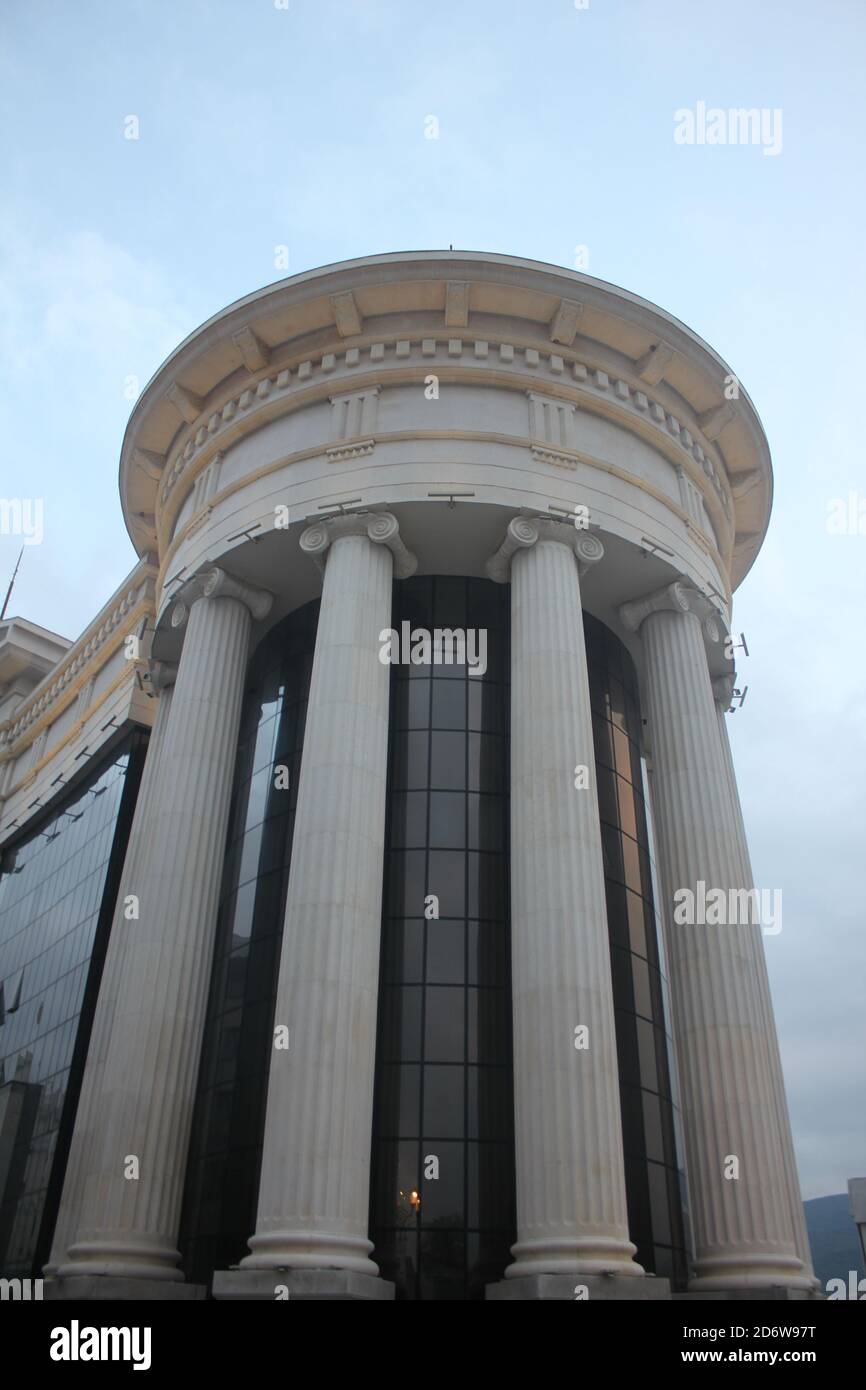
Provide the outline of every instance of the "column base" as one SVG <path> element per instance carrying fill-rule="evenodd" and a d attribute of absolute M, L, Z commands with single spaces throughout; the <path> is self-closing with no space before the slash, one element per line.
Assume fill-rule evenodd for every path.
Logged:
<path fill-rule="evenodd" d="M 376 1276 L 340 1269 L 275 1269 L 268 1270 L 233 1269 L 216 1272 L 213 1277 L 212 1294 L 215 1300 L 254 1301 L 392 1301 L 395 1296 L 395 1285 Z"/>
<path fill-rule="evenodd" d="M 206 1285 L 123 1276 L 99 1275 L 75 1275 L 61 1278 L 55 1277 L 46 1280 L 44 1284 L 44 1300 L 70 1302 L 135 1301 L 204 1301 L 208 1295 Z"/>
<path fill-rule="evenodd" d="M 812 1293 L 816 1282 L 811 1274 L 807 1274 L 800 1259 L 777 1254 L 742 1253 L 730 1255 L 707 1255 L 696 1260 L 692 1277 L 688 1282 L 687 1291 L 697 1294 L 720 1292 L 725 1295 L 730 1291 L 748 1293 L 754 1289 L 760 1298 L 765 1290 L 786 1289 L 795 1292 Z"/>
<path fill-rule="evenodd" d="M 633 1260 L 637 1248 L 631 1241 L 613 1236 L 591 1236 L 571 1235 L 566 1237 L 550 1237 L 520 1240 L 511 1247 L 512 1262 L 505 1271 L 505 1277 L 510 1280 L 549 1274 L 580 1277 L 584 1275 L 626 1278 L 644 1278 L 645 1270 Z"/>
<path fill-rule="evenodd" d="M 664 1278 L 590 1274 L 535 1274 L 506 1279 L 486 1286 L 485 1299 L 491 1301 L 666 1301 L 671 1299 L 670 1281 Z"/>

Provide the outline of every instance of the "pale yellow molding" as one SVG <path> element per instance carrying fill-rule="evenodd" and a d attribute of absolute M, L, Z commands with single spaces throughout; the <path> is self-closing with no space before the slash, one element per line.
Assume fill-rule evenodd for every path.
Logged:
<path fill-rule="evenodd" d="M 178 501 L 178 488 L 195 481 L 201 466 L 213 456 L 212 445 L 217 438 L 222 451 L 247 433 L 254 422 L 256 428 L 319 399 L 324 360 L 337 360 L 328 347 L 357 355 L 376 346 L 396 348 L 398 343 L 422 341 L 415 334 L 409 341 L 397 334 L 370 333 L 348 350 L 341 341 L 319 348 L 312 354 L 274 350 L 268 369 L 214 392 L 185 431 L 181 429 L 168 452 L 171 461 L 166 468 L 155 501 L 155 522 L 160 548 L 167 544 L 166 519 L 172 525 L 189 489 L 182 492 Z M 582 368 L 585 375 L 602 373 L 628 385 L 629 395 L 645 394 L 648 385 L 637 373 L 643 359 L 624 368 L 609 363 L 604 345 L 585 339 L 579 353 L 552 353 L 550 342 L 513 333 L 503 336 L 489 332 L 484 346 L 539 354 L 536 366 L 519 365 L 503 377 L 503 383 L 510 386 L 518 374 L 561 394 L 562 376 Z M 385 379 L 398 384 L 403 380 L 414 380 L 413 368 L 399 359 L 387 363 L 381 358 L 336 380 L 352 388 Z M 723 457 L 715 458 L 713 443 L 690 404 L 673 391 L 694 419 L 683 427 L 707 455 L 725 492 L 728 506 L 736 523 L 736 501 Z M 569 380 L 569 388 L 585 401 L 601 403 L 596 390 L 582 389 L 577 381 Z M 626 423 L 641 425 L 633 407 L 619 404 L 615 417 Z M 697 462 L 683 445 L 667 453 L 677 463 L 687 458 L 691 469 Z M 670 442 L 667 432 L 653 426 L 646 436 L 656 444 Z M 672 409 L 648 398 L 648 411 L 658 404 L 667 416 L 684 414 L 679 403 Z M 718 506 L 720 500 L 699 466 L 694 474 L 702 489 L 708 486 Z M 456 336 L 463 349 L 474 345 L 476 333 L 467 331 Z M 448 380 L 473 380 L 472 366 L 460 364 L 459 375 Z M 495 379 L 498 368 L 487 367 L 477 378 L 480 382 Z M 304 367 L 310 383 L 305 386 L 300 384 Z M 666 383 L 660 382 L 664 390 L 674 390 Z"/>
<path fill-rule="evenodd" d="M 619 467 L 583 451 L 568 451 L 576 461 L 624 481 L 662 504 L 687 526 L 690 536 L 712 561 L 722 580 L 726 602 L 730 606 L 732 598 L 728 572 L 718 548 L 696 528 L 686 511 L 668 495 L 650 483 Z M 530 438 L 495 433 L 454 430 L 417 432 L 413 430 L 376 435 L 377 444 L 425 440 L 453 440 L 467 442 L 488 442 L 532 451 L 533 442 Z M 220 503 L 243 491 L 250 485 L 305 459 L 321 456 L 325 446 L 317 446 L 285 455 L 245 475 L 216 494 L 208 504 L 208 509 L 214 511 Z M 162 604 L 165 576 L 177 552 L 189 536 L 200 528 L 202 512 L 191 518 L 173 539 L 160 566 L 156 587 L 156 612 Z M 399 506 L 399 499 L 381 505 Z"/>
<path fill-rule="evenodd" d="M 127 614 L 124 621 L 117 626 L 58 695 L 21 733 L 17 741 L 0 751 L 0 765 L 19 757 L 28 749 L 43 730 L 54 724 L 71 705 L 87 682 L 104 667 L 143 617 L 153 618 L 156 612 L 154 599 L 144 596 Z M 12 727 L 21 717 L 30 699 L 42 698 L 45 692 L 38 689 L 0 727 L 0 733 Z M 98 703 L 88 708 L 98 708 Z M 75 647 L 69 651 L 75 654 Z"/>
<path fill-rule="evenodd" d="M 113 696 L 115 692 L 133 677 L 136 670 L 147 671 L 147 662 L 130 662 L 131 670 L 121 672 L 115 679 L 88 708 L 84 716 L 75 722 L 63 737 L 16 783 L 8 790 L 3 799 L 4 803 L 8 803 L 11 798 L 38 780 L 43 770 L 50 766 L 61 752 L 80 735 L 91 716 Z M 0 757 L 0 765 L 9 759 Z"/>
<path fill-rule="evenodd" d="M 714 465 L 724 487 L 733 519 L 732 523 L 714 487 L 690 451 L 663 427 L 619 401 L 615 394 L 608 396 L 570 379 L 567 383 L 547 372 L 540 376 L 521 365 L 510 371 L 501 366 L 479 369 L 467 364 L 440 363 L 438 373 L 440 380 L 467 384 L 526 389 L 526 381 L 543 381 L 546 392 L 621 426 L 645 441 L 674 466 L 682 467 L 700 491 L 721 543 L 727 584 L 735 546 L 736 504 L 723 460 Z M 197 453 L 179 473 L 177 469 L 192 432 L 173 449 L 174 462 L 166 472 L 176 474 L 175 482 L 167 478 L 168 495 L 163 503 L 162 490 L 158 493 L 156 523 L 160 554 L 173 545 L 172 530 L 195 481 L 217 452 L 226 451 L 232 444 L 272 422 L 329 397 L 335 386 L 330 377 L 272 398 L 269 392 L 256 412 L 217 430 L 203 440 Z M 391 364 L 377 363 L 351 377 L 352 389 L 417 383 L 423 380 L 430 367 L 403 362 Z M 644 393 L 645 383 L 631 373 L 617 372 L 617 379 L 625 382 L 632 394 Z M 714 463 L 711 446 L 696 425 L 687 427 L 691 436 Z M 566 358 L 569 365 L 592 366 L 593 354 L 584 353 Z M 299 459 L 324 454 L 324 444 L 292 455 Z M 525 351 L 527 346 L 512 336 L 498 343 Z M 217 401 L 204 412 L 212 420 L 222 415 Z M 258 395 L 257 379 L 251 377 L 245 391 Z M 396 336 L 370 340 L 396 343 L 401 340 Z M 474 335 L 469 334 L 462 340 L 466 345 L 474 342 Z M 239 393 L 237 383 L 231 391 L 236 398 Z M 519 443 L 521 436 L 508 436 Z"/>

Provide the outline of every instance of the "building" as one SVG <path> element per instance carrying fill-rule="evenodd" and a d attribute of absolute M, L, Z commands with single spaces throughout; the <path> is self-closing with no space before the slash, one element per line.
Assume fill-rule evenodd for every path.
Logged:
<path fill-rule="evenodd" d="M 725 363 L 686 326 L 636 296 L 583 275 L 503 255 L 424 252 L 377 256 L 301 274 L 244 298 L 210 320 L 175 350 L 136 402 L 122 447 L 119 486 L 139 565 L 79 640 L 71 645 L 16 619 L 0 633 L 0 670 L 13 672 L 2 724 L 0 970 L 4 989 L 0 1257 L 10 1274 L 45 1270 L 52 1297 L 391 1298 L 669 1297 L 670 1290 L 809 1297 L 812 1277 L 753 883 L 724 720 L 735 691 L 730 604 L 765 535 L 773 493 L 769 451 L 755 408 Z"/>

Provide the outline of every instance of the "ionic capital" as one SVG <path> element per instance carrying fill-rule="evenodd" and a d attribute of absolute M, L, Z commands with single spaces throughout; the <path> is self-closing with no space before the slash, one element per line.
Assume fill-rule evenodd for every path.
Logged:
<path fill-rule="evenodd" d="M 627 602 L 619 607 L 620 620 L 628 631 L 637 632 L 647 617 L 656 612 L 669 611 L 684 613 L 694 611 L 694 600 L 700 596 L 691 593 L 683 582 L 676 581 L 643 598 Z"/>
<path fill-rule="evenodd" d="M 406 547 L 400 536 L 398 519 L 391 513 L 371 513 L 367 512 L 331 517 L 318 521 L 304 530 L 300 538 L 300 546 L 303 552 L 311 556 L 320 570 L 324 572 L 326 551 L 338 540 L 348 536 L 365 536 L 375 544 L 385 545 L 392 552 L 395 578 L 402 579 L 410 577 L 417 568 L 417 558 Z"/>
<path fill-rule="evenodd" d="M 160 692 L 175 683 L 178 671 L 177 663 L 155 660 L 150 663 L 150 684 L 153 691 Z"/>
<path fill-rule="evenodd" d="M 714 678 L 711 683 L 715 702 L 725 711 L 729 708 L 731 704 L 736 676 L 731 674 Z"/>
<path fill-rule="evenodd" d="M 486 569 L 489 577 L 500 584 L 509 582 L 512 559 L 520 550 L 530 548 L 540 541 L 551 541 L 567 546 L 574 554 L 578 564 L 578 572 L 582 576 L 590 566 L 598 562 L 604 556 L 604 546 L 598 537 L 569 523 L 543 517 L 538 518 L 519 516 L 510 521 L 504 538 L 499 548 L 487 562 Z"/>
<path fill-rule="evenodd" d="M 218 566 L 203 573 L 200 597 L 205 599 L 232 598 L 242 602 L 248 609 L 254 620 L 260 620 L 267 616 L 273 604 L 273 596 L 270 592 L 252 587 L 232 576 Z"/>
<path fill-rule="evenodd" d="M 182 584 L 173 596 L 171 613 L 169 621 L 172 628 L 181 628 L 186 625 L 192 605 L 201 599 L 213 599 L 221 597 L 235 598 L 246 606 L 254 620 L 260 620 L 267 616 L 273 604 L 273 596 L 270 592 L 253 587 L 229 574 L 221 568 L 210 565 L 201 569 Z"/>

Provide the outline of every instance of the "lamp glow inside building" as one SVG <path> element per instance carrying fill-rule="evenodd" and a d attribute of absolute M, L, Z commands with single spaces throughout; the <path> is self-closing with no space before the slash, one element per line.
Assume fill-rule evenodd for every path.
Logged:
<path fill-rule="evenodd" d="M 814 1288 L 768 984 L 759 914 L 725 726 L 735 687 L 730 601 L 765 536 L 773 487 L 768 447 L 754 407 L 726 364 L 686 326 L 636 296 L 586 276 L 504 255 L 430 252 L 377 256 L 305 273 L 248 296 L 213 318 L 178 347 L 138 399 L 121 448 L 120 493 L 139 564 L 76 643 L 14 618 L 0 626 L 0 981 L 0 1267 L 10 1276 L 46 1272 L 51 1297 L 270 1298 L 448 1298 L 669 1297 L 671 1290 L 806 1298 Z"/>

